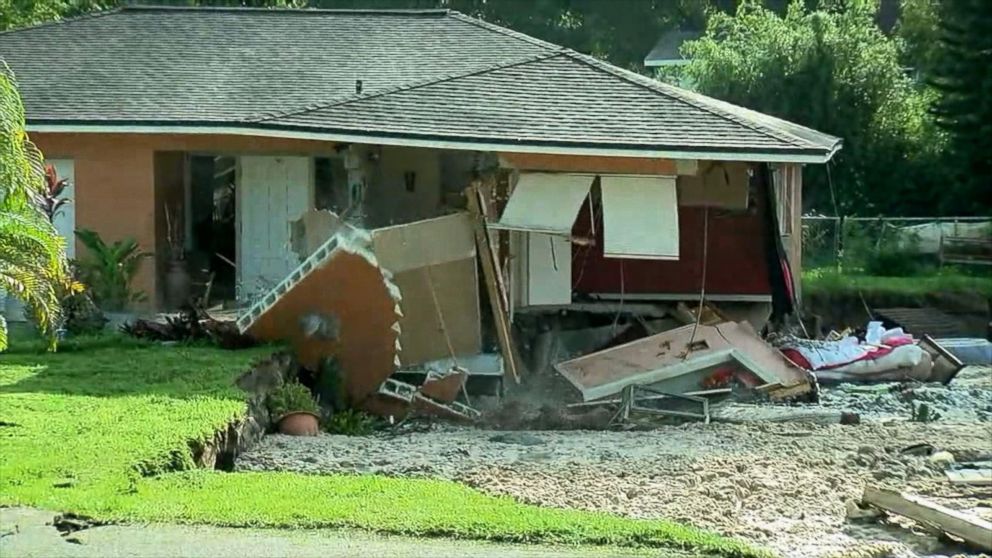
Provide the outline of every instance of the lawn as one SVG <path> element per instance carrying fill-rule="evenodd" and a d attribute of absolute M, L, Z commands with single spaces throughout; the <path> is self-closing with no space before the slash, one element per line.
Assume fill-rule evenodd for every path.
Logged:
<path fill-rule="evenodd" d="M 157 346 L 109 335 L 65 342 L 56 354 L 41 353 L 39 344 L 14 336 L 10 353 L 0 355 L 0 505 L 24 505 L 76 513 L 107 521 L 146 521 L 265 527 L 347 527 L 410 535 L 439 535 L 482 540 L 676 548 L 723 556 L 765 556 L 743 543 L 670 522 L 630 520 L 606 514 L 541 508 L 486 495 L 453 482 L 362 476 L 318 476 L 289 473 L 229 473 L 194 468 L 189 443 L 211 437 L 214 432 L 245 413 L 243 397 L 233 385 L 233 380 L 270 349 L 230 352 L 202 346 Z"/>
<path fill-rule="evenodd" d="M 804 271 L 802 277 L 804 294 L 843 295 L 852 294 L 857 296 L 860 291 L 862 296 L 892 296 L 921 297 L 935 293 L 944 293 L 948 294 L 963 293 L 978 294 L 982 296 L 992 296 L 992 277 L 987 276 L 967 275 L 953 272 L 935 273 L 931 275 L 907 277 L 884 277 L 854 273 L 841 273 L 831 269 L 820 268 Z"/>

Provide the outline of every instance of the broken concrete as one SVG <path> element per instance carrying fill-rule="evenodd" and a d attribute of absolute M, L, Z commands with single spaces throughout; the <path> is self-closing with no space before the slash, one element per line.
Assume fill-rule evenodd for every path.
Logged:
<path fill-rule="evenodd" d="M 421 392 L 425 395 L 433 399 L 446 403 L 451 403 L 458 397 L 461 392 L 467 377 L 467 371 L 454 367 L 445 372 L 440 372 L 430 371 L 421 387 Z"/>
<path fill-rule="evenodd" d="M 265 341 L 286 341 L 290 343 L 299 362 L 308 369 L 318 370 L 322 359 L 334 356 L 340 368 L 343 390 L 350 404 L 360 407 L 396 369 L 398 364 L 400 325 L 400 290 L 391 282 L 391 275 L 380 267 L 369 247 L 371 240 L 368 233 L 346 225 L 327 241 L 284 280 L 239 318 L 238 325 L 241 331 Z M 314 334 L 323 328 L 308 327 L 308 322 L 301 323 L 300 318 L 316 314 L 320 316 L 333 316 L 340 331 L 333 336 Z"/>

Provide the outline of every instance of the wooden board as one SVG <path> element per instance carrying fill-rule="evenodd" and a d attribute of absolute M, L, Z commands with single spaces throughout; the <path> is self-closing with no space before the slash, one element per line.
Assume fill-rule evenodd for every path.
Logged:
<path fill-rule="evenodd" d="M 400 305 L 403 315 L 400 321 L 401 365 L 409 366 L 450 357 L 449 350 L 437 311 L 434 304 L 429 281 L 433 283 L 444 325 L 455 357 L 473 355 L 481 352 L 481 319 L 479 305 L 478 280 L 475 259 L 471 258 L 430 266 L 430 280 L 423 267 L 408 270 L 394 275 L 393 280 L 402 294 Z"/>
<path fill-rule="evenodd" d="M 474 224 L 476 244 L 481 263 L 501 351 L 507 368 L 516 382 L 520 382 L 518 366 L 519 360 L 513 343 L 511 325 L 509 321 L 508 299 L 505 286 L 502 281 L 487 229 L 482 197 L 477 186 L 470 186 L 466 191 L 466 196 L 469 208 L 476 219 Z"/>
<path fill-rule="evenodd" d="M 946 471 L 946 475 L 951 484 L 955 484 L 977 486 L 992 486 L 992 468 L 987 468 L 983 469 L 974 469 L 952 470 Z"/>
<path fill-rule="evenodd" d="M 864 491 L 863 502 L 889 512 L 904 516 L 917 521 L 936 526 L 946 533 L 960 538 L 982 550 L 992 550 L 992 523 L 934 503 L 917 496 L 886 489 L 881 489 L 868 486 Z"/>

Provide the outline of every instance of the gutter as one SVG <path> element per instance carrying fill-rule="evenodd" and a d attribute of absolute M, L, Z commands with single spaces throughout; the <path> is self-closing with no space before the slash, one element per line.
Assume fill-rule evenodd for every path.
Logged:
<path fill-rule="evenodd" d="M 373 133 L 251 125 L 242 126 L 210 123 L 109 123 L 103 124 L 77 123 L 50 123 L 29 120 L 26 127 L 28 132 L 39 133 L 157 134 L 183 134 L 200 135 L 215 134 L 266 137 L 347 143 L 356 143 L 430 148 L 497 152 L 511 150 L 517 152 L 565 155 L 629 157 L 782 163 L 800 163 L 821 164 L 827 162 L 840 147 L 840 142 L 827 152 L 766 152 L 760 151 L 682 148 L 665 146 L 645 147 L 625 145 L 579 144 L 572 145 L 529 141 L 495 141 L 478 138 L 438 137 L 426 137 L 407 134 Z"/>

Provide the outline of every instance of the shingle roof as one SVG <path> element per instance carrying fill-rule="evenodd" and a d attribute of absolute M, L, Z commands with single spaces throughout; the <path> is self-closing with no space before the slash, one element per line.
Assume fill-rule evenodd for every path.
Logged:
<path fill-rule="evenodd" d="M 72 20 L 0 34 L 0 55 L 15 70 L 30 125 L 209 125 L 358 136 L 424 139 L 504 145 L 556 146 L 653 151 L 732 152 L 814 156 L 826 160 L 839 145 L 839 140 L 802 127 L 669 86 L 551 44 L 447 10 L 266 10 L 235 8 L 185 8 L 129 7 Z M 356 80 L 362 80 L 361 94 L 356 94 Z"/>

